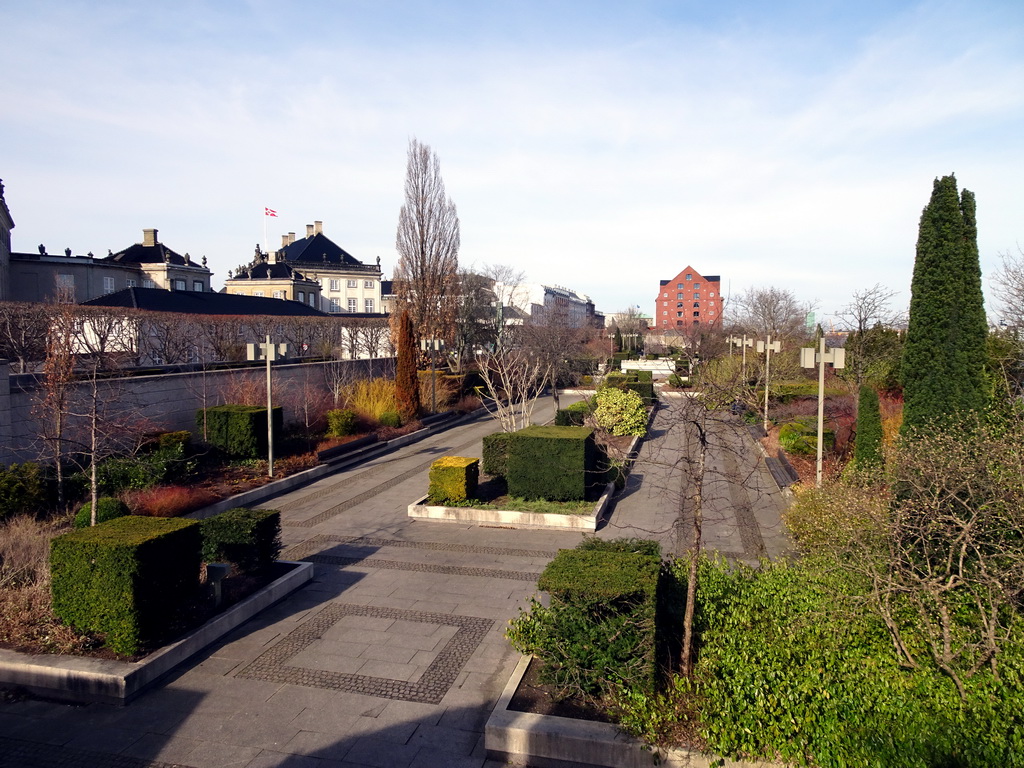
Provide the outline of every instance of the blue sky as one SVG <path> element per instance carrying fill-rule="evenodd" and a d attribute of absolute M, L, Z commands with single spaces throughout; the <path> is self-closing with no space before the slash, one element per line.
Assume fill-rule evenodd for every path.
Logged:
<path fill-rule="evenodd" d="M 952 173 L 977 196 L 983 273 L 1024 240 L 1024 5 L 1017 1 L 941 2 L 517 2 L 45 2 L 0 1 L 6 65 L 0 84 L 0 173 L 15 222 L 14 250 L 116 251 L 140 240 L 142 228 L 157 227 L 169 247 L 208 259 L 217 285 L 263 241 L 263 206 L 280 212 L 270 223 L 270 245 L 318 218 L 329 236 L 360 259 L 392 269 L 408 139 L 415 137 L 433 147 L 462 222 L 462 264 L 514 264 L 531 280 L 565 285 L 589 294 L 608 313 L 634 305 L 651 312 L 658 283 L 689 265 L 706 274 L 720 274 L 734 296 L 752 286 L 785 286 L 826 315 L 848 302 L 853 291 L 882 282 L 907 304 L 918 220 L 935 176 Z"/>

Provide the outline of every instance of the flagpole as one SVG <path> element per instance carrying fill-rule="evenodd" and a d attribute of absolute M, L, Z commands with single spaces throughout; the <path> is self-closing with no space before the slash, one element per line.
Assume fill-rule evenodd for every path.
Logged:
<path fill-rule="evenodd" d="M 268 241 L 267 220 L 269 217 L 267 213 L 267 209 L 265 208 L 263 217 L 263 245 L 264 251 L 268 251 Z"/>

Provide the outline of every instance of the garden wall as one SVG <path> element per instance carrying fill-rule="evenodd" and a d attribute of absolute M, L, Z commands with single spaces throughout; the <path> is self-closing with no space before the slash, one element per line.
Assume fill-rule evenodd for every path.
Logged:
<path fill-rule="evenodd" d="M 244 390 L 265 395 L 265 368 L 257 366 L 210 371 L 168 372 L 135 376 L 112 377 L 98 382 L 102 399 L 122 414 L 131 414 L 131 421 L 146 422 L 146 431 L 169 430 L 195 430 L 195 411 L 201 407 L 223 404 L 229 393 Z M 40 438 L 41 425 L 37 412 L 46 393 L 38 376 L 31 374 L 11 375 L 8 362 L 0 359 L 0 464 L 39 459 L 42 446 Z M 302 406 L 310 401 L 309 392 L 328 391 L 327 379 L 342 376 L 352 379 L 394 375 L 394 359 L 293 363 L 278 363 L 273 366 L 274 403 L 284 407 L 286 424 L 303 421 Z M 77 382 L 72 400 L 83 401 L 89 385 L 85 382 Z"/>

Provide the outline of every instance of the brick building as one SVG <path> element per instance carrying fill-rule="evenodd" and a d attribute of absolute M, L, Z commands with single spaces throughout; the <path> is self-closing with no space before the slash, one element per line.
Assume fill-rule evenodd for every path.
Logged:
<path fill-rule="evenodd" d="M 721 325 L 723 305 L 720 286 L 721 277 L 717 275 L 703 276 L 689 265 L 672 279 L 659 281 L 658 295 L 655 301 L 655 308 L 652 329 L 663 331 L 686 328 L 695 325 Z"/>

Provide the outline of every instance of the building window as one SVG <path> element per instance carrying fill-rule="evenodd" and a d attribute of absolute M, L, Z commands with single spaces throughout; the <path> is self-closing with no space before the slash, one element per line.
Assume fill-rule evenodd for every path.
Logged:
<path fill-rule="evenodd" d="M 374 313 L 374 299 L 369 298 L 364 300 L 364 311 L 367 313 Z"/>
<path fill-rule="evenodd" d="M 663 294 L 663 298 L 667 298 L 668 297 L 668 293 L 666 292 L 664 293 Z"/>
<path fill-rule="evenodd" d="M 678 308 L 682 308 L 683 304 L 682 302 L 677 302 L 676 307 Z"/>
<path fill-rule="evenodd" d="M 712 310 L 711 310 L 707 313 L 712 316 L 716 313 Z"/>
<path fill-rule="evenodd" d="M 353 298 L 349 298 L 347 302 L 348 311 L 353 313 L 357 311 L 357 299 Z"/>
<path fill-rule="evenodd" d="M 330 279 L 329 284 L 329 289 L 332 291 L 340 291 L 340 279 Z"/>
<path fill-rule="evenodd" d="M 313 307 L 316 307 L 316 296 L 314 293 L 310 293 L 309 296 L 309 305 Z"/>
<path fill-rule="evenodd" d="M 693 294 L 693 298 L 696 299 L 700 299 L 700 295 L 698 291 Z"/>
<path fill-rule="evenodd" d="M 677 293 L 677 300 L 681 300 L 683 298 L 683 294 L 681 293 Z"/>
<path fill-rule="evenodd" d="M 340 306 L 337 299 L 331 298 L 329 304 L 329 313 L 336 313 L 340 312 Z"/>
<path fill-rule="evenodd" d="M 364 283 L 364 288 L 369 289 L 373 289 L 374 287 L 374 281 L 372 280 L 365 280 Z"/>
<path fill-rule="evenodd" d="M 201 281 L 193 281 L 193 292 L 204 292 L 204 283 Z"/>
<path fill-rule="evenodd" d="M 298 296 L 297 300 L 301 303 L 305 303 L 305 292 L 303 291 L 298 291 Z"/>
<path fill-rule="evenodd" d="M 700 312 L 698 311 L 694 311 L 693 314 L 694 317 L 698 317 L 700 316 Z"/>
<path fill-rule="evenodd" d="M 682 317 L 682 313 L 683 314 L 680 310 L 680 312 L 677 312 L 677 317 Z"/>
<path fill-rule="evenodd" d="M 687 282 L 693 281 L 692 280 L 692 274 L 688 273 L 685 278 Z"/>
<path fill-rule="evenodd" d="M 186 291 L 186 281 L 183 279 L 173 279 L 173 286 L 174 290 L 181 291 Z"/>
<path fill-rule="evenodd" d="M 700 307 L 700 303 L 696 301 L 693 304 L 694 309 L 695 308 L 699 308 Z"/>
<path fill-rule="evenodd" d="M 356 288 L 358 283 L 358 281 L 357 280 L 349 279 L 347 282 L 347 287 L 350 288 Z"/>
<path fill-rule="evenodd" d="M 273 291 L 273 298 L 278 299 L 284 299 L 285 297 L 285 292 L 282 290 L 277 290 Z"/>
<path fill-rule="evenodd" d="M 130 288 L 135 287 L 136 287 L 137 284 L 135 279 L 131 278 L 127 278 L 126 281 L 126 287 Z"/>
<path fill-rule="evenodd" d="M 663 310 L 663 315 L 667 315 L 667 310 Z"/>
<path fill-rule="evenodd" d="M 155 288 L 156 286 L 155 282 L 152 279 L 146 278 L 143 281 L 143 288 Z"/>
<path fill-rule="evenodd" d="M 265 293 L 261 290 L 254 290 L 252 295 L 255 297 L 263 297 Z"/>
<path fill-rule="evenodd" d="M 694 282 L 693 287 L 695 290 L 700 288 L 700 283 L 695 283 Z"/>
<path fill-rule="evenodd" d="M 683 283 L 678 283 L 677 286 L 677 290 L 682 290 L 684 286 Z"/>
<path fill-rule="evenodd" d="M 113 277 L 104 277 L 103 280 L 104 293 L 108 294 L 114 292 L 115 288 L 115 282 Z"/>
<path fill-rule="evenodd" d="M 715 293 L 710 291 L 709 296 L 713 298 L 715 295 Z"/>

